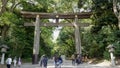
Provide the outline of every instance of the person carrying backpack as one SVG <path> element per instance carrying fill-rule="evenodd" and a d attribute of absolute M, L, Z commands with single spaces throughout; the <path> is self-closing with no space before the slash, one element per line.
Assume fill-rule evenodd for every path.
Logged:
<path fill-rule="evenodd" d="M 43 68 L 47 68 L 47 65 L 48 59 L 46 55 L 43 55 L 40 60 L 40 66 Z"/>
<path fill-rule="evenodd" d="M 61 68 L 62 62 L 63 64 L 63 60 L 60 55 L 58 58 L 58 68 Z"/>

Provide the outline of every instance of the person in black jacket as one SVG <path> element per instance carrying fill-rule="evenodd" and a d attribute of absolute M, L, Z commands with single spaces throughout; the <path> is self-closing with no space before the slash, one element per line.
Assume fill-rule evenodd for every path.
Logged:
<path fill-rule="evenodd" d="M 43 68 L 47 68 L 47 65 L 48 59 L 46 55 L 43 55 L 40 60 L 40 66 Z"/>
<path fill-rule="evenodd" d="M 61 68 L 62 62 L 63 64 L 63 60 L 61 56 L 58 57 L 59 66 L 58 64 L 59 68 Z"/>

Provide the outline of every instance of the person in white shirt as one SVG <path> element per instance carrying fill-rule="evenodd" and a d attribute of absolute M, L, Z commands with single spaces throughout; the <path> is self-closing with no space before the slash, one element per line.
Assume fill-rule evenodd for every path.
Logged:
<path fill-rule="evenodd" d="M 8 68 L 12 67 L 11 66 L 12 60 L 13 59 L 9 56 L 6 61 L 7 67 Z"/>
<path fill-rule="evenodd" d="M 16 56 L 13 61 L 14 65 L 15 68 L 16 66 L 17 60 Z"/>

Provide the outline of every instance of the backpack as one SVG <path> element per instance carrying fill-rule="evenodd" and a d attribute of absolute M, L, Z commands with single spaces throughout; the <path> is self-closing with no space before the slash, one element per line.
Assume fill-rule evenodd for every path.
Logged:
<path fill-rule="evenodd" d="M 60 64 L 64 62 L 63 61 L 61 57 L 60 56 L 59 61 Z"/>

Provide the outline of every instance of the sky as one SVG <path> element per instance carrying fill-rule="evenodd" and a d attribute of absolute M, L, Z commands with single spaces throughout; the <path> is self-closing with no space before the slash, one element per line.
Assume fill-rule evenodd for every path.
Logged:
<path fill-rule="evenodd" d="M 56 27 L 56 28 L 53 32 L 53 36 L 52 34 L 53 38 L 53 42 L 56 42 L 57 37 L 58 38 L 60 31 L 62 28 L 63 27 Z"/>
<path fill-rule="evenodd" d="M 60 31 L 62 28 L 63 27 L 58 26 L 60 27 L 56 27 L 54 31 L 53 29 L 53 35 L 52 33 L 53 41 L 54 42 L 56 42 L 57 37 L 58 38 Z M 56 20 L 54 19 L 49 19 L 50 22 L 56 23 Z M 59 22 L 63 20 L 61 19 L 59 19 Z"/>

